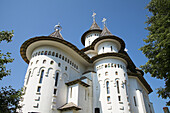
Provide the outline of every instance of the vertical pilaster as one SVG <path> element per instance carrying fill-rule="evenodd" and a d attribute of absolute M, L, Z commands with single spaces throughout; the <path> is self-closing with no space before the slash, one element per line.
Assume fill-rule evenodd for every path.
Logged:
<path fill-rule="evenodd" d="M 143 95 L 141 91 L 142 90 L 137 89 L 136 91 L 137 99 L 137 103 L 139 104 L 137 104 L 139 112 L 140 113 L 146 113 L 146 108 L 145 107 Z"/>

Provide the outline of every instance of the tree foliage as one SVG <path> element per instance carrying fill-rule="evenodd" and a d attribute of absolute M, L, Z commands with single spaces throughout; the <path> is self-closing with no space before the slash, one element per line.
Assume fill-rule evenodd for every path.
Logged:
<path fill-rule="evenodd" d="M 19 104 L 20 99 L 18 98 L 21 96 L 21 92 L 22 91 L 18 90 L 17 91 L 10 86 L 8 87 L 2 87 L 0 91 L 0 113 L 17 113 L 16 110 L 21 108 L 21 106 Z"/>
<path fill-rule="evenodd" d="M 149 72 L 153 78 L 154 77 L 155 77 L 159 79 L 164 79 L 165 83 L 165 87 L 163 88 L 157 88 L 159 96 L 160 96 L 165 99 L 170 98 L 170 0 L 151 0 L 151 2 L 147 5 L 146 9 L 148 9 L 152 14 L 147 20 L 146 22 L 148 26 L 146 28 L 149 32 L 149 34 L 145 40 L 144 38 L 144 42 L 147 43 L 142 47 L 140 49 L 145 55 L 148 59 L 148 62 L 140 67 L 147 73 Z M 167 105 L 170 105 L 170 101 L 169 102 L 168 100 Z"/>
<path fill-rule="evenodd" d="M 0 113 L 16 113 L 16 110 L 21 108 L 21 106 L 19 104 L 20 99 L 21 95 L 21 90 L 16 90 L 14 89 L 10 86 L 6 87 L 2 87 L 0 90 Z M 8 52 L 6 54 L 2 53 L 1 49 L 0 51 L 0 80 L 2 80 L 2 78 L 8 75 L 10 75 L 10 73 L 11 71 L 6 69 L 6 64 L 14 62 L 13 61 L 13 60 L 10 55 L 12 54 Z M 6 31 L 0 31 L 0 44 L 2 41 L 6 41 L 7 43 L 13 41 L 11 40 L 13 36 L 13 30 L 12 32 Z"/>
<path fill-rule="evenodd" d="M 6 64 L 8 63 L 12 63 L 13 59 L 10 58 L 10 54 L 12 53 L 7 52 L 6 54 L 2 53 L 1 49 L 0 51 L 0 80 L 2 80 L 2 78 L 8 75 L 9 75 L 11 70 L 7 70 L 6 68 Z M 11 32 L 7 31 L 4 31 L 0 32 L 0 44 L 2 41 L 6 41 L 7 43 L 13 41 L 11 39 L 13 36 L 13 31 Z"/>

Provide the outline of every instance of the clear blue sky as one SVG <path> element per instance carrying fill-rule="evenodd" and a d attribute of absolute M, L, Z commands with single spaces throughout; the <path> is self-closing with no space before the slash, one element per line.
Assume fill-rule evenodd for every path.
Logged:
<path fill-rule="evenodd" d="M 5 30 L 14 30 L 14 34 L 13 41 L 8 44 L 4 42 L 0 44 L 0 50 L 3 50 L 3 52 L 9 51 L 12 53 L 12 57 L 15 59 L 13 63 L 7 65 L 8 69 L 10 68 L 12 71 L 11 76 L 6 77 L 0 82 L 0 86 L 11 85 L 15 88 L 18 89 L 23 86 L 24 78 L 26 71 L 28 65 L 22 59 L 20 55 L 20 47 L 24 41 L 30 38 L 37 36 L 46 36 L 50 34 L 54 31 L 54 27 L 59 21 L 63 29 L 61 32 L 64 39 L 72 43 L 80 49 L 84 48 L 81 42 L 81 37 L 84 32 L 89 29 L 92 23 L 92 18 L 91 16 L 94 10 L 97 13 L 96 20 L 99 26 L 103 29 L 102 18 L 107 18 L 106 24 L 111 33 L 122 38 L 125 41 L 128 52 L 129 55 L 137 67 L 145 63 L 147 60 L 141 51 L 137 50 L 144 45 L 143 39 L 148 35 L 148 31 L 145 30 L 146 24 L 143 23 L 147 20 L 146 15 L 150 15 L 148 11 L 144 7 L 148 4 L 150 0 L 0 0 L 0 12 L 1 10 L 0 19 L 0 31 Z M 153 102 L 154 108 L 156 113 L 163 113 L 162 109 L 165 105 L 166 101 L 159 98 L 157 96 L 155 89 L 161 86 L 164 87 L 164 81 L 160 80 L 150 77 L 150 74 L 146 74 L 144 76 L 154 91 L 150 95 L 150 101 Z"/>

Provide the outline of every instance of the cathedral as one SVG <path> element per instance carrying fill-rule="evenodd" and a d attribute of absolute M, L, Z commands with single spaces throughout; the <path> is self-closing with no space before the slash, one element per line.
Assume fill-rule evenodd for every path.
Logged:
<path fill-rule="evenodd" d="M 104 26 L 102 30 L 95 21 L 95 13 L 93 13 L 93 22 L 91 26 L 81 37 L 81 42 L 85 47 L 81 50 L 71 43 L 65 40 L 61 34 L 61 27 L 59 24 L 55 26 L 55 31 L 48 36 L 40 36 L 31 38 L 25 41 L 22 45 L 20 49 L 20 53 L 24 61 L 28 64 L 28 68 L 25 76 L 23 92 L 24 94 L 21 99 L 20 104 L 23 106 L 20 112 L 25 113 L 154 113 L 153 105 L 150 101 L 148 96 L 152 91 L 151 87 L 144 78 L 144 72 L 137 68 L 129 56 L 125 48 L 125 42 L 121 38 L 114 35 L 110 32 L 105 23 L 106 19 L 103 19 Z"/>

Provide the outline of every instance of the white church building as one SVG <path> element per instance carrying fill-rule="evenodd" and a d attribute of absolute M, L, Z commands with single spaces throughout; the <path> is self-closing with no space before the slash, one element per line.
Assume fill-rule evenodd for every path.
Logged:
<path fill-rule="evenodd" d="M 139 69 L 135 65 L 125 50 L 125 42 L 121 38 L 114 35 L 109 31 L 105 24 L 103 30 L 98 26 L 95 20 L 95 12 L 93 18 L 93 22 L 89 30 L 88 30 L 82 35 L 81 40 L 82 43 L 85 47 L 81 50 L 71 43 L 65 40 L 60 33 L 61 27 L 60 25 L 55 26 L 55 31 L 48 36 L 40 36 L 32 38 L 28 40 L 23 43 L 20 49 L 20 53 L 24 61 L 28 64 L 28 68 L 25 76 L 24 85 L 24 94 L 21 100 L 21 103 L 23 106 L 20 112 L 25 113 L 154 113 L 153 105 L 150 101 L 148 96 L 152 91 L 151 87 L 143 77 L 144 73 Z"/>

